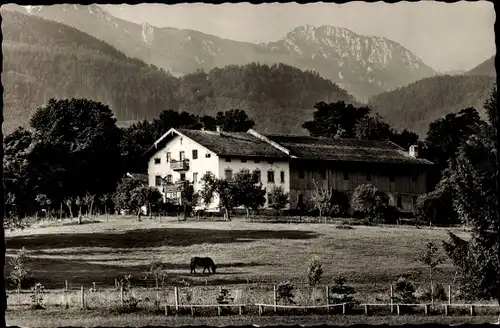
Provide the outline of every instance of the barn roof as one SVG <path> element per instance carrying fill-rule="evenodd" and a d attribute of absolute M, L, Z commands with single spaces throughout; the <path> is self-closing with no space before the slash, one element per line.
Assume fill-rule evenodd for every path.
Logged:
<path fill-rule="evenodd" d="M 409 155 L 407 150 L 391 142 L 385 141 L 364 140 L 352 139 L 338 139 L 318 137 L 274 135 L 270 134 L 264 136 L 288 149 L 291 155 L 295 155 L 298 159 L 358 162 L 393 163 L 418 164 L 432 164 L 432 162 L 422 158 L 415 158 Z"/>
<path fill-rule="evenodd" d="M 183 135 L 220 156 L 237 157 L 252 157 L 276 159 L 288 159 L 295 158 L 305 160 L 318 160 L 352 162 L 394 163 L 411 164 L 433 164 L 424 158 L 415 158 L 409 155 L 408 150 L 388 141 L 382 141 L 347 139 L 338 139 L 318 137 L 261 134 L 253 130 L 246 132 L 223 132 L 183 129 L 171 129 L 157 140 L 148 152 L 161 148 L 176 135 Z"/>

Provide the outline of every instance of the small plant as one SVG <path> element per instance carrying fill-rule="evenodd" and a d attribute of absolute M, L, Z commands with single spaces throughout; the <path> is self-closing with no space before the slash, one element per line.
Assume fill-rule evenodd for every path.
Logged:
<path fill-rule="evenodd" d="M 316 257 L 309 262 L 308 267 L 308 283 L 310 288 L 312 289 L 316 287 L 316 286 L 320 284 L 323 272 L 321 261 Z"/>
<path fill-rule="evenodd" d="M 286 305 L 295 304 L 294 300 L 294 296 L 295 297 L 293 293 L 294 289 L 294 285 L 289 282 L 290 281 L 284 281 L 286 282 L 282 282 L 278 285 L 277 292 L 277 302 L 281 302 Z"/>
<path fill-rule="evenodd" d="M 228 289 L 221 288 L 220 291 L 220 292 L 216 299 L 218 304 L 229 304 L 229 303 L 234 301 L 234 297 L 231 297 Z"/>
<path fill-rule="evenodd" d="M 446 301 L 448 297 L 448 296 L 443 285 L 439 283 L 435 283 L 433 287 L 435 287 L 433 289 L 429 287 L 425 290 L 421 298 L 425 301 Z"/>
<path fill-rule="evenodd" d="M 392 298 L 395 303 L 406 304 L 414 304 L 418 302 L 415 295 L 415 288 L 413 284 L 408 280 L 402 277 L 400 277 L 397 281 L 395 285 L 394 291 L 396 295 Z"/>
<path fill-rule="evenodd" d="M 140 309 L 139 306 L 140 300 L 134 297 L 130 297 L 129 299 L 125 300 L 123 306 L 121 310 L 122 313 L 129 313 L 136 312 Z"/>
<path fill-rule="evenodd" d="M 334 304 L 338 304 L 347 303 L 346 307 L 350 309 L 355 305 L 359 303 L 353 296 L 356 292 L 354 288 L 346 284 L 346 278 L 340 274 L 338 277 L 334 279 L 334 285 L 329 287 L 329 303 Z"/>
<path fill-rule="evenodd" d="M 426 243 L 426 248 L 425 252 L 420 255 L 420 261 L 428 267 L 429 272 L 429 276 L 430 286 L 434 286 L 433 279 L 433 274 L 438 270 L 438 266 L 443 263 L 445 258 L 439 254 L 438 246 L 431 242 Z M 434 301 L 434 293 L 430 292 L 430 299 L 433 304 Z M 444 287 L 443 290 L 444 292 Z"/>
<path fill-rule="evenodd" d="M 186 282 L 183 278 L 183 281 L 182 281 L 185 287 L 188 287 L 186 288 L 185 289 L 185 296 L 187 303 L 190 303 L 192 300 L 192 292 L 191 288 L 188 288 L 192 285 L 187 281 Z"/>
<path fill-rule="evenodd" d="M 148 279 L 151 278 L 155 279 L 156 288 L 161 287 L 159 286 L 164 287 L 165 284 L 168 276 L 167 273 L 165 265 L 159 258 L 158 258 L 151 260 L 149 267 L 150 267 L 149 271 L 148 271 L 144 273 L 144 279 Z"/>
<path fill-rule="evenodd" d="M 44 309 L 43 304 L 42 306 L 43 301 L 44 291 L 44 287 L 41 283 L 37 282 L 31 289 L 31 295 L 30 295 L 32 306 L 31 304 L 32 309 Z"/>
<path fill-rule="evenodd" d="M 20 291 L 22 287 L 22 282 L 26 280 L 31 277 L 30 271 L 26 264 L 28 260 L 27 251 L 25 247 L 20 248 L 17 253 L 17 254 L 10 259 L 9 262 L 13 269 L 10 273 L 9 277 L 11 281 L 15 283 L 17 289 Z"/>
<path fill-rule="evenodd" d="M 281 210 L 285 208 L 289 202 L 289 194 L 284 192 L 284 188 L 274 185 L 270 193 L 268 193 L 268 205 L 276 211 L 276 214 L 278 217 L 281 212 Z"/>

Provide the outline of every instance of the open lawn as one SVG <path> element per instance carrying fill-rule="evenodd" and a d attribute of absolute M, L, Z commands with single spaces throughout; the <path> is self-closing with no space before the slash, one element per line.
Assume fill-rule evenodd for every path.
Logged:
<path fill-rule="evenodd" d="M 23 231 L 7 232 L 7 257 L 12 256 L 16 250 L 24 246 L 29 251 L 30 259 L 29 265 L 35 278 L 49 289 L 61 289 L 66 279 L 74 289 L 82 285 L 89 289 L 94 281 L 98 287 L 113 286 L 114 280 L 128 274 L 140 279 L 153 257 L 159 257 L 168 267 L 169 283 L 187 282 L 193 285 L 223 285 L 231 288 L 235 285 L 264 285 L 272 290 L 272 285 L 287 280 L 297 284 L 297 288 L 305 288 L 308 260 L 317 255 L 323 263 L 323 284 L 330 284 L 334 276 L 341 274 L 345 275 L 358 292 L 357 298 L 365 302 L 388 301 L 389 285 L 402 275 L 406 275 L 417 284 L 426 284 L 426 268 L 417 260 L 429 240 L 439 244 L 447 238 L 447 228 L 381 227 L 355 226 L 350 229 L 340 229 L 334 224 L 286 224 L 246 222 L 242 217 L 229 222 L 188 221 L 178 222 L 176 218 L 163 218 L 161 223 L 156 220 L 144 219 L 140 222 L 135 218 L 113 216 L 107 221 L 104 217 L 98 218 L 99 222 L 76 225 L 56 225 L 28 229 Z M 217 273 L 213 275 L 204 274 L 190 275 L 189 270 L 189 261 L 192 256 L 211 256 L 218 265 Z M 436 280 L 446 285 L 452 283 L 454 272 L 448 261 L 442 265 Z M 461 236 L 466 237 L 468 233 L 454 229 Z"/>

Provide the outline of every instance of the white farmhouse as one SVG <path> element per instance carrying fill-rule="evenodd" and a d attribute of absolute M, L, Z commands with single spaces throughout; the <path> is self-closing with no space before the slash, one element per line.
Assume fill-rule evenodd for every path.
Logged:
<path fill-rule="evenodd" d="M 230 132 L 178 129 L 172 128 L 156 141 L 149 151 L 151 155 L 148 166 L 149 185 L 157 187 L 162 193 L 165 199 L 175 202 L 180 198 L 180 183 L 184 180 L 192 181 L 195 191 L 200 191 L 203 187 L 201 179 L 206 172 L 211 172 L 217 178 L 231 179 L 237 173 L 242 170 L 246 170 L 259 172 L 260 181 L 269 193 L 274 185 L 281 186 L 285 192 L 289 192 L 289 155 L 279 146 L 253 130 L 238 133 Z M 214 201 L 206 210 L 217 210 L 218 199 L 214 197 Z M 264 207 L 267 207 L 267 201 Z"/>

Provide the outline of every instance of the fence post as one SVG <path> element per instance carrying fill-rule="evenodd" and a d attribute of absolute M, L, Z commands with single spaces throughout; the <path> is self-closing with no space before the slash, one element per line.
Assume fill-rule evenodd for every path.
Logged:
<path fill-rule="evenodd" d="M 391 315 L 394 311 L 393 299 L 394 297 L 393 286 L 391 283 L 390 288 L 390 309 Z"/>
<path fill-rule="evenodd" d="M 431 282 L 431 304 L 434 305 L 434 286 Z"/>
<path fill-rule="evenodd" d="M 346 313 L 346 303 L 343 303 L 342 307 L 343 315 L 347 314 Z"/>
<path fill-rule="evenodd" d="M 425 315 L 428 315 L 429 311 L 429 306 L 427 303 L 424 307 Z"/>
<path fill-rule="evenodd" d="M 445 311 L 445 315 L 447 316 L 449 312 L 449 306 L 450 305 L 446 304 L 444 306 Z"/>
<path fill-rule="evenodd" d="M 397 310 L 397 314 L 399 317 L 400 313 L 400 305 L 398 304 L 396 306 Z"/>
<path fill-rule="evenodd" d="M 242 307 L 240 304 L 239 309 L 239 315 L 242 315 Z"/>
<path fill-rule="evenodd" d="M 473 316 L 475 315 L 475 312 L 474 305 L 471 304 L 470 307 L 470 315 Z"/>
<path fill-rule="evenodd" d="M 81 295 L 82 309 L 86 308 L 85 307 L 85 301 L 84 286 L 81 286 Z"/>
<path fill-rule="evenodd" d="M 175 305 L 176 311 L 178 311 L 179 305 L 179 301 L 178 288 L 176 287 L 174 287 L 175 301 Z"/>
<path fill-rule="evenodd" d="M 274 312 L 277 312 L 277 290 L 276 285 L 273 285 L 273 291 L 274 307 Z"/>
<path fill-rule="evenodd" d="M 326 304 L 327 306 L 331 305 L 329 303 L 329 286 L 326 286 Z M 329 309 L 329 307 L 326 308 Z"/>
<path fill-rule="evenodd" d="M 123 308 L 124 304 L 124 292 L 123 281 L 120 285 L 120 297 L 121 305 Z"/>
<path fill-rule="evenodd" d="M 452 297 L 451 292 L 451 285 L 448 285 L 448 304 L 451 304 Z"/>
<path fill-rule="evenodd" d="M 168 316 L 168 305 L 165 305 L 165 316 Z"/>
<path fill-rule="evenodd" d="M 368 315 L 368 304 L 365 304 L 365 315 Z"/>
<path fill-rule="evenodd" d="M 262 315 L 262 305 L 259 304 L 258 307 L 259 315 Z"/>
<path fill-rule="evenodd" d="M 65 280 L 65 290 L 67 293 L 68 289 L 68 282 L 69 281 Z"/>

